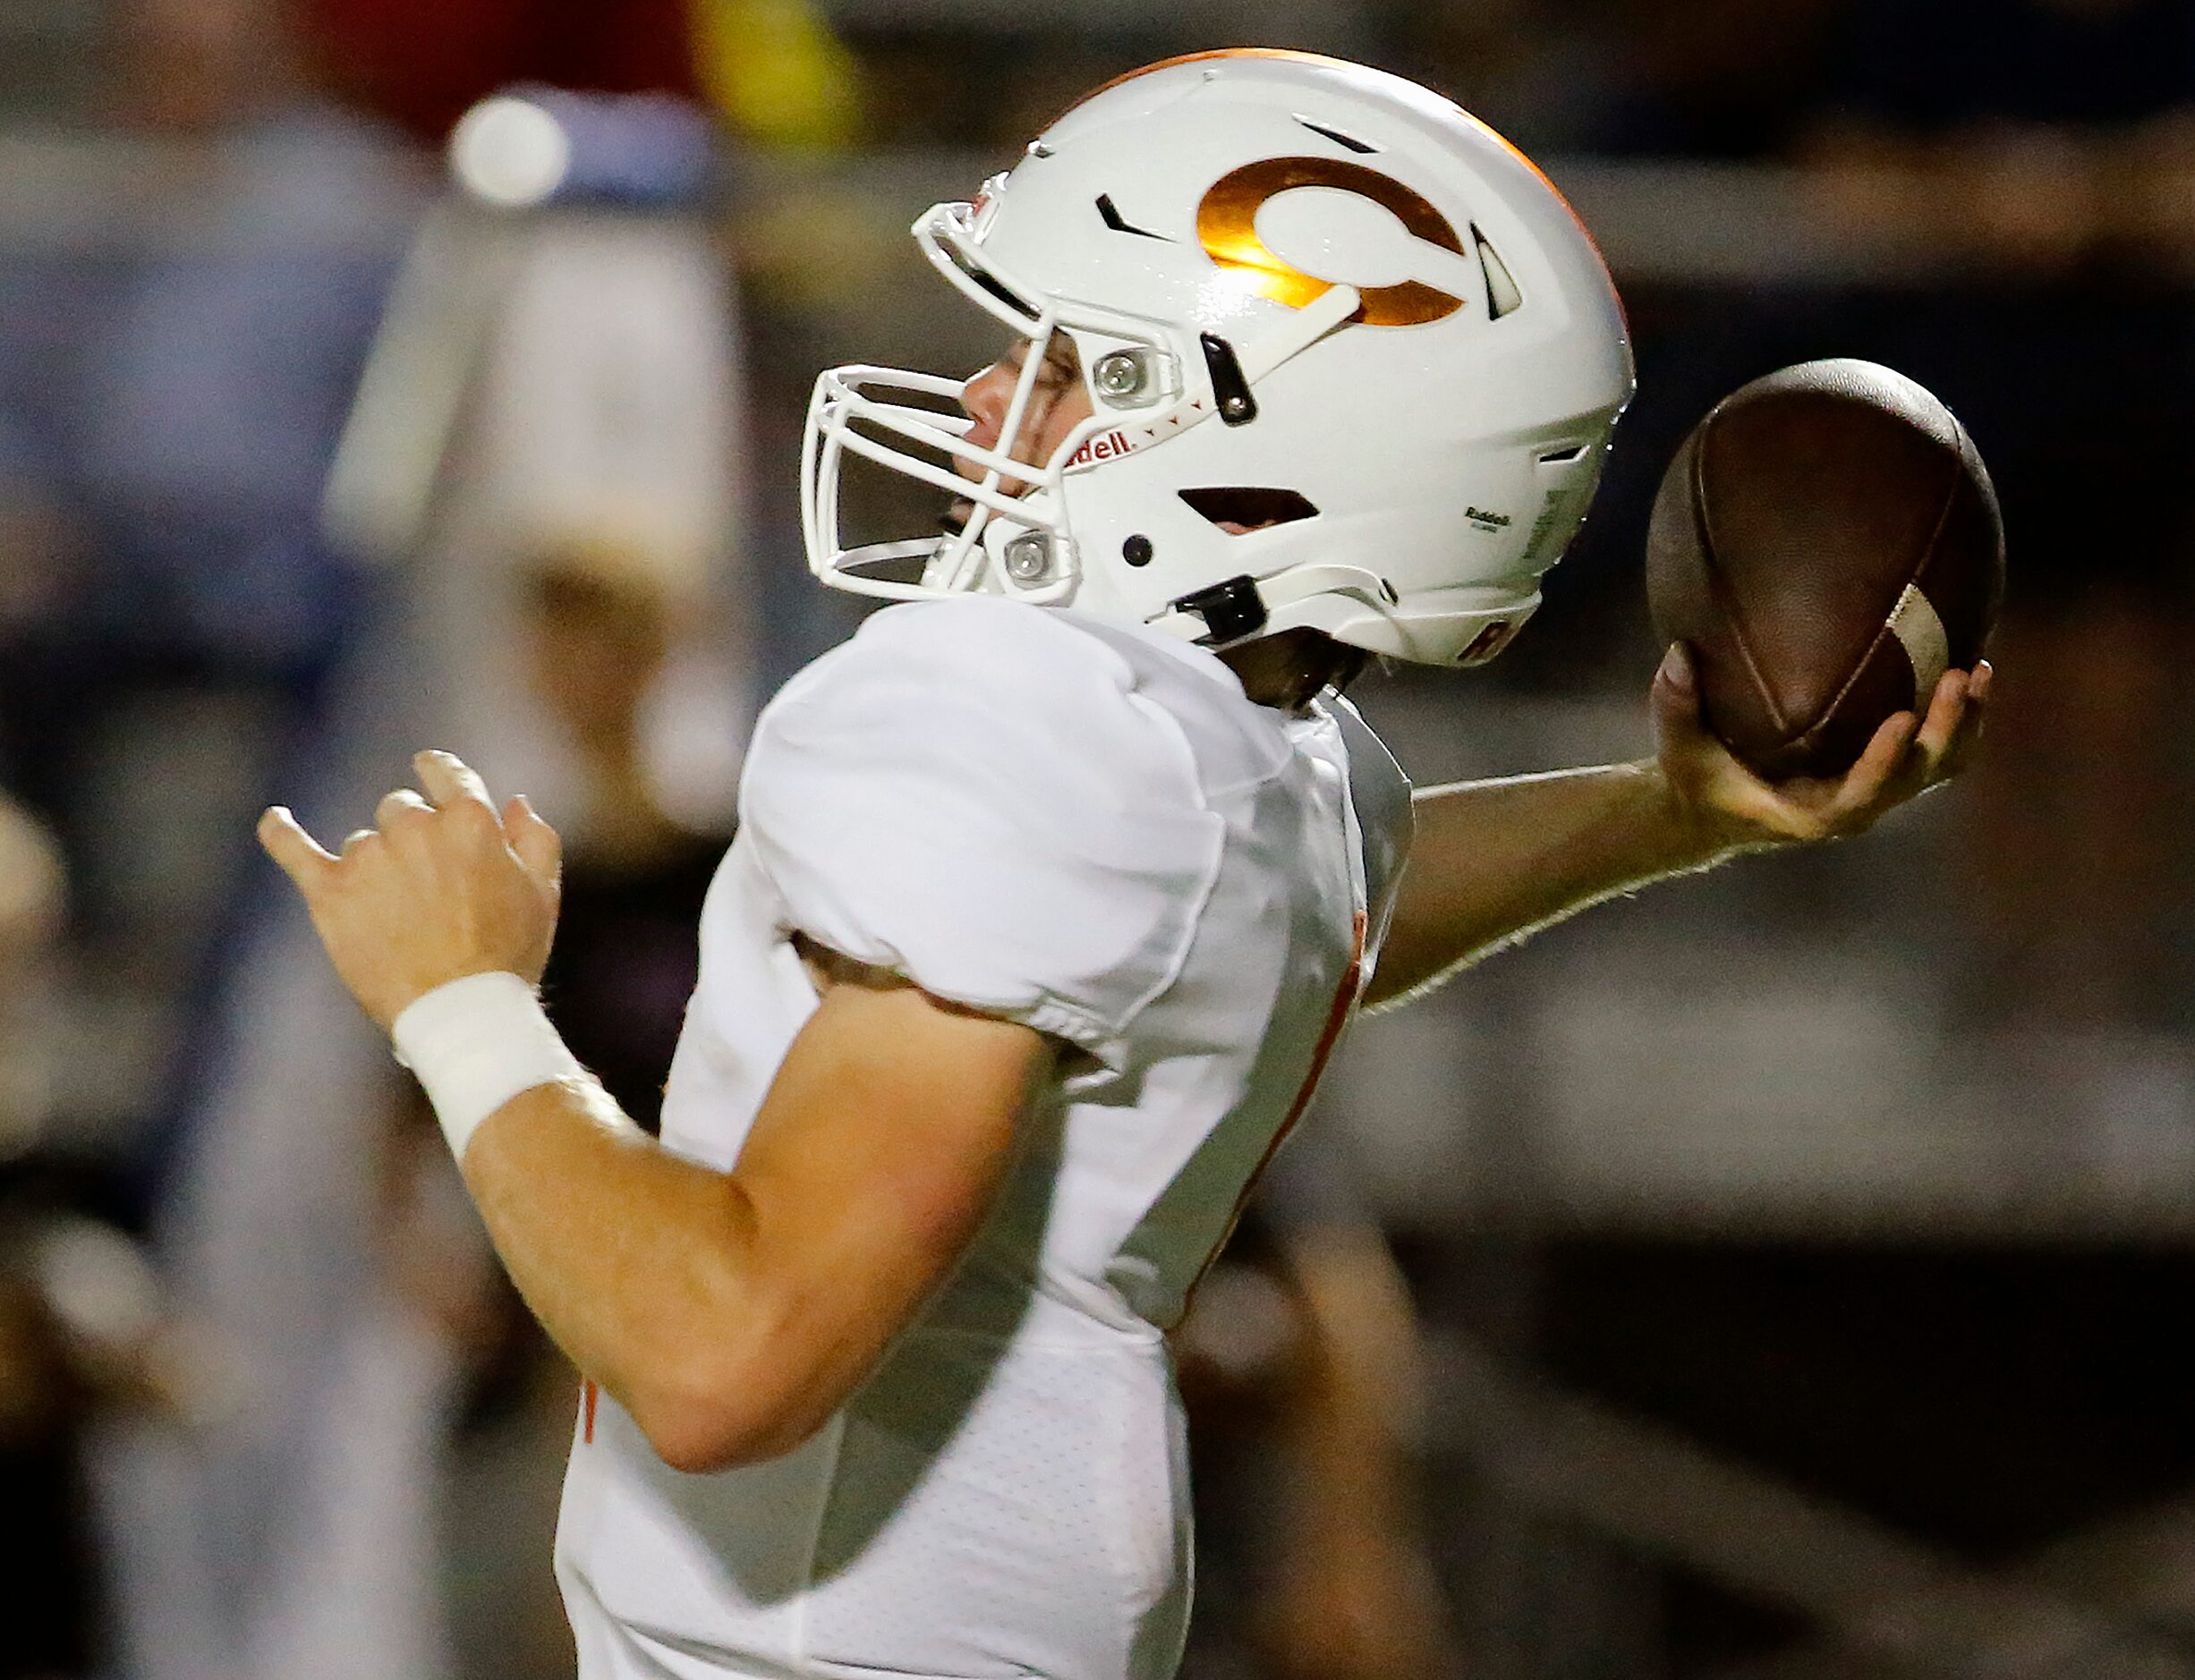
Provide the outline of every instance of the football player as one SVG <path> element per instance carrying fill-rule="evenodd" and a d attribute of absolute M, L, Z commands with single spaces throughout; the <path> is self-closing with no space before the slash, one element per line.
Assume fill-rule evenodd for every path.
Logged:
<path fill-rule="evenodd" d="M 827 582 L 903 600 L 790 682 L 760 720 L 746 763 L 739 830 L 703 912 L 701 970 L 654 1141 L 630 1124 L 549 1029 L 533 992 L 557 916 L 557 839 L 521 798 L 498 808 L 464 764 L 433 752 L 335 857 L 275 810 L 261 839 L 300 886 L 337 970 L 429 1090 L 503 1260 L 533 1310 L 587 1376 L 557 1548 L 585 1680 L 711 1676 L 1162 1677 L 1177 1662 L 1190 1578 L 1180 1422 L 1165 1337 L 1350 1019 L 1601 897 L 1756 846 L 1852 833 L 1953 768 L 1975 738 L 1985 673 L 1945 675 L 1925 719 L 1901 715 L 1836 783 L 1762 785 L 1703 731 L 1680 654 L 1655 680 L 1659 754 L 1648 761 L 1417 793 L 1337 691 L 1370 655 L 1468 666 L 1507 644 L 1584 513 L 1633 377 L 1621 311 L 1591 240 L 1532 165 L 1447 100 L 1391 75 L 1290 54 L 1236 52 L 1159 64 L 1091 95 L 974 199 L 929 211 L 915 235 L 939 274 L 1007 329 L 1012 352 L 970 381 L 863 366 L 824 373 L 809 412 L 803 505 L 811 565 Z M 963 501 L 949 533 L 849 547 L 838 520 L 841 472 L 857 457 Z"/>

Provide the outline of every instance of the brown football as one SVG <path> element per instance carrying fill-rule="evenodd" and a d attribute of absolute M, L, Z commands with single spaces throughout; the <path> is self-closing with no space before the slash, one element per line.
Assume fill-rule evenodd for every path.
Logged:
<path fill-rule="evenodd" d="M 1855 761 L 1884 717 L 1925 705 L 1944 669 L 1970 668 L 1980 657 L 2002 597 L 2004 562 L 2001 516 L 1987 471 L 1966 431 L 1939 399 L 1901 373 L 1862 360 L 1828 360 L 1796 365 L 1750 383 L 1723 400 L 1694 428 L 1664 476 L 1653 512 L 1647 547 L 1648 603 L 1663 645 L 1682 641 L 1691 649 L 1705 721 L 1740 759 L 1767 779 L 1840 774 Z"/>

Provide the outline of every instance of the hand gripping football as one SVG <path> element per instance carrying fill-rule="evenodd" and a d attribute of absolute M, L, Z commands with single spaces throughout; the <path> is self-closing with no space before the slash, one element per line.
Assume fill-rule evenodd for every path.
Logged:
<path fill-rule="evenodd" d="M 1888 368 L 1855 359 L 1799 363 L 1748 384 L 1720 403 L 1691 432 L 1664 477 L 1653 512 L 1647 547 L 1648 603 L 1662 642 L 1689 645 L 1706 723 L 1740 759 L 1766 779 L 1838 776 L 1856 760 L 1880 724 L 1897 711 L 1926 708 L 1939 675 L 1978 660 L 2002 598 L 2004 560 L 2001 515 L 1987 472 L 1970 437 L 1947 408 L 1923 386 Z"/>

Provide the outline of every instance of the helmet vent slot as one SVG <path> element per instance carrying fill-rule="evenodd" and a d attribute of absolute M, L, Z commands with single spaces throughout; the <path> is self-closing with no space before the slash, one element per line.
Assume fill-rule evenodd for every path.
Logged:
<path fill-rule="evenodd" d="M 1317 133 L 1352 152 L 1363 155 L 1377 154 L 1384 148 L 1341 130 L 1315 121 L 1301 114 L 1292 114 L 1298 123 L 1311 132 Z"/>
<path fill-rule="evenodd" d="M 1475 223 L 1471 230 L 1480 264 L 1486 281 L 1490 318 L 1498 319 L 1515 311 L 1523 302 L 1522 293 L 1507 267 Z"/>
<path fill-rule="evenodd" d="M 1174 243 L 1168 236 L 1132 225 L 1123 218 L 1109 194 L 1101 194 L 1096 199 L 1095 205 L 1101 218 L 1108 228 L 1116 232 Z"/>
<path fill-rule="evenodd" d="M 1584 443 L 1581 443 L 1540 455 L 1538 459 L 1539 465 L 1547 466 L 1565 464 L 1576 462 L 1585 454 L 1589 445 Z"/>
<path fill-rule="evenodd" d="M 1240 528 L 1232 534 L 1241 534 L 1318 516 L 1319 509 L 1301 494 L 1288 488 L 1259 487 L 1210 487 L 1181 489 L 1178 495 L 1194 512 L 1215 526 Z"/>

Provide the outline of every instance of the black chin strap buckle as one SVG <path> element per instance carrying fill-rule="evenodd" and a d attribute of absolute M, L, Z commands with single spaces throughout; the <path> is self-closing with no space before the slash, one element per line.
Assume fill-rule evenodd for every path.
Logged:
<path fill-rule="evenodd" d="M 1244 574 L 1178 598 L 1171 604 L 1176 610 L 1200 615 L 1207 626 L 1207 635 L 1197 639 L 1201 644 L 1224 645 L 1255 634 L 1265 628 L 1270 615 L 1259 593 L 1255 580 Z"/>

